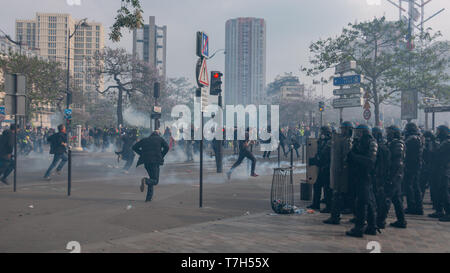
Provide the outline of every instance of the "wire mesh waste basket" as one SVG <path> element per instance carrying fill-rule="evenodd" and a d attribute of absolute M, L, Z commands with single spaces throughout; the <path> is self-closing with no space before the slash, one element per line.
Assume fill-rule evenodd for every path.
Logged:
<path fill-rule="evenodd" d="M 294 201 L 294 186 L 290 178 L 291 174 L 291 166 L 286 168 L 276 168 L 274 169 L 272 185 L 271 190 L 271 206 L 273 211 L 278 214 L 291 214 L 295 212 Z"/>

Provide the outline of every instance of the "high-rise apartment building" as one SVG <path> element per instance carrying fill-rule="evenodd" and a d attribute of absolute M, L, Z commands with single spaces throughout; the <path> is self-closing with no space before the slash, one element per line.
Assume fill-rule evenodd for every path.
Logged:
<path fill-rule="evenodd" d="M 166 59 L 167 37 L 167 26 L 159 26 L 155 24 L 155 16 L 149 16 L 149 24 L 145 24 L 142 28 L 137 29 L 133 31 L 133 55 L 138 59 L 146 62 L 159 70 L 161 76 L 166 77 Z"/>
<path fill-rule="evenodd" d="M 244 105 L 261 103 L 265 94 L 266 74 L 266 25 L 264 19 L 254 18 L 237 18 L 226 21 L 226 40 L 225 48 L 226 52 L 225 65 L 225 103 L 228 105 L 235 105 L 242 104 Z"/>
<path fill-rule="evenodd" d="M 40 55 L 50 60 L 60 62 L 63 69 L 67 69 L 68 37 L 75 31 L 75 26 L 79 21 L 72 18 L 70 14 L 50 13 L 37 13 L 35 20 L 16 20 L 16 41 L 22 41 L 30 48 L 35 48 L 39 49 Z M 91 64 L 86 60 L 104 47 L 104 33 L 102 24 L 94 22 L 87 22 L 87 26 L 79 27 L 76 33 L 70 40 L 70 65 L 69 70 L 74 84 L 84 92 L 92 99 L 96 99 L 95 84 L 85 73 Z"/>

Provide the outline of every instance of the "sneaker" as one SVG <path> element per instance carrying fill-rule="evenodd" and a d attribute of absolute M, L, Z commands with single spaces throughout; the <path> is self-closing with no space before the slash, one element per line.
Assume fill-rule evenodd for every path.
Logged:
<path fill-rule="evenodd" d="M 396 222 L 390 224 L 391 227 L 400 228 L 405 228 L 407 227 L 407 223 L 405 222 L 396 221 Z"/>
<path fill-rule="evenodd" d="M 146 177 L 145 179 L 145 177 L 141 179 L 140 191 L 143 192 L 145 188 Z"/>
<path fill-rule="evenodd" d="M 7 185 L 9 185 L 9 184 L 6 178 L 2 178 L 1 181 L 2 182 Z"/>
<path fill-rule="evenodd" d="M 444 222 L 450 222 L 450 214 L 448 214 L 444 216 L 440 218 L 439 217 L 439 221 Z"/>
<path fill-rule="evenodd" d="M 260 176 L 255 173 L 250 175 L 253 177 L 257 177 Z"/>
<path fill-rule="evenodd" d="M 58 175 L 61 175 L 61 170 L 56 170 L 56 174 Z"/>
<path fill-rule="evenodd" d="M 48 176 L 44 176 L 44 180 L 49 181 L 52 179 Z"/>

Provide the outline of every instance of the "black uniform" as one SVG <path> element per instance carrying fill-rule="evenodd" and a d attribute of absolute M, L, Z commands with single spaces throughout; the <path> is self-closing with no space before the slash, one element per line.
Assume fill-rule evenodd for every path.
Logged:
<path fill-rule="evenodd" d="M 400 138 L 400 129 L 398 129 L 398 133 L 397 137 L 388 137 L 387 146 L 389 150 L 389 163 L 386 182 L 385 188 L 387 200 L 385 209 L 380 210 L 379 220 L 384 223 L 386 219 L 392 203 L 394 206 L 397 222 L 391 224 L 391 226 L 397 227 L 404 228 L 406 227 L 406 223 L 403 205 L 402 194 L 402 183 L 404 175 L 405 144 Z"/>
<path fill-rule="evenodd" d="M 145 138 L 133 145 L 132 149 L 140 156 L 138 161 L 137 166 L 144 164 L 146 170 L 149 176 L 149 179 L 143 178 L 141 186 L 142 192 L 144 183 L 148 185 L 148 189 L 146 198 L 146 202 L 151 201 L 153 194 L 153 186 L 159 184 L 159 167 L 163 164 L 165 156 L 169 150 L 169 147 L 166 141 L 155 130 L 149 137 Z"/>
<path fill-rule="evenodd" d="M 348 236 L 363 237 L 363 230 L 366 220 L 368 225 L 366 233 L 374 235 L 376 234 L 376 205 L 373 190 L 373 178 L 372 174 L 375 166 L 377 154 L 378 146 L 374 138 L 370 134 L 367 127 L 362 128 L 360 124 L 355 130 L 368 130 L 360 136 L 354 139 L 353 146 L 348 156 L 348 158 L 350 173 L 355 180 L 355 184 L 354 184 L 356 196 L 355 215 L 355 224 L 354 228 L 346 233 Z"/>
<path fill-rule="evenodd" d="M 387 175 L 389 170 L 390 160 L 390 151 L 382 136 L 382 133 L 380 129 L 373 128 L 373 135 L 377 141 L 378 149 L 375 167 L 373 177 L 374 185 L 373 183 L 375 197 L 376 201 L 377 211 L 377 225 L 380 229 L 385 227 L 385 219 L 383 216 L 387 209 L 387 203 L 386 188 L 388 176 Z"/>
<path fill-rule="evenodd" d="M 441 221 L 450 222 L 450 198 L 449 194 L 450 178 L 450 135 L 449 128 L 445 126 L 439 126 L 437 132 L 437 136 L 440 142 L 435 154 L 436 175 L 438 187 L 438 193 L 436 205 L 436 211 L 439 212 L 445 211 L 445 214 L 438 219 Z"/>
<path fill-rule="evenodd" d="M 407 199 L 407 208 L 405 212 L 412 214 L 423 215 L 422 196 L 420 185 L 420 172 L 422 164 L 422 159 L 423 147 L 422 140 L 420 134 L 416 128 L 412 125 L 408 124 L 405 128 L 405 146 L 406 150 L 405 159 L 405 167 L 404 186 L 405 192 Z"/>
<path fill-rule="evenodd" d="M 433 169 L 434 169 L 433 164 L 433 154 L 436 149 L 436 142 L 432 132 L 428 131 L 423 133 L 424 138 L 423 161 L 420 177 L 420 187 L 422 195 L 422 201 L 425 194 L 427 188 L 430 187 L 430 193 L 432 202 L 435 198 L 436 194 L 436 188 L 431 185 L 437 180 L 433 178 L 434 174 Z"/>
<path fill-rule="evenodd" d="M 321 133 L 323 137 L 319 141 L 318 146 L 318 150 L 317 154 L 315 158 L 310 159 L 310 165 L 316 165 L 319 169 L 319 173 L 316 181 L 314 184 L 313 189 L 314 191 L 312 205 L 308 208 L 316 209 L 320 209 L 320 201 L 322 193 L 322 187 L 324 190 L 324 194 L 326 202 L 326 208 L 321 212 L 330 212 L 331 210 L 332 192 L 330 188 L 330 174 L 331 152 L 331 128 L 327 127 L 328 128 L 322 127 L 321 129 Z"/>

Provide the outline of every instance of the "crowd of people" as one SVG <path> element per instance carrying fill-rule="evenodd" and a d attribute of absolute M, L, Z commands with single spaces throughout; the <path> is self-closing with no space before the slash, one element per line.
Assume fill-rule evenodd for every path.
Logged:
<path fill-rule="evenodd" d="M 361 237 L 365 234 L 376 235 L 381 229 L 385 229 L 387 216 L 393 203 L 397 220 L 389 225 L 396 228 L 407 228 L 406 214 L 417 215 L 424 215 L 423 201 L 426 190 L 430 190 L 432 205 L 435 212 L 427 216 L 446 222 L 450 221 L 449 183 L 450 171 L 450 135 L 449 128 L 444 125 L 438 126 L 435 135 L 430 131 L 421 131 L 415 123 L 407 123 L 403 131 L 399 127 L 394 125 L 387 127 L 384 134 L 383 129 L 376 127 L 370 129 L 367 125 L 361 124 L 355 127 L 352 123 L 347 121 L 342 123 L 338 134 L 344 144 L 341 149 L 342 157 L 338 166 L 331 168 L 332 158 L 332 150 L 336 151 L 332 128 L 328 126 L 321 127 L 317 155 L 309 160 L 309 164 L 318 167 L 318 176 L 313 188 L 313 201 L 309 208 L 332 214 L 324 223 L 329 224 L 340 224 L 342 214 L 353 214 L 351 221 L 355 226 L 345 233 L 349 236 Z M 326 204 L 322 211 L 320 206 L 322 202 Z M 404 199 L 406 199 L 406 208 L 404 208 Z M 330 179 L 333 171 L 334 178 Z M 322 192 L 325 197 L 322 201 Z"/>

